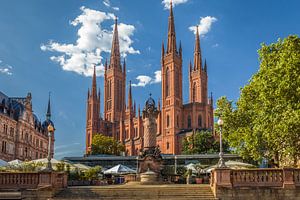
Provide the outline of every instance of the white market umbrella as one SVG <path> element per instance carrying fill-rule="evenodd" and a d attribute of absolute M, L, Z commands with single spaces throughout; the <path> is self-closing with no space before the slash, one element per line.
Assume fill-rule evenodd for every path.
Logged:
<path fill-rule="evenodd" d="M 11 165 L 18 165 L 24 162 L 18 159 L 14 159 L 16 160 L 9 161 L 8 164 Z"/>
<path fill-rule="evenodd" d="M 8 162 L 4 161 L 5 160 L 0 159 L 0 167 L 3 167 L 8 165 Z"/>
<path fill-rule="evenodd" d="M 192 170 L 192 173 L 197 173 L 197 171 L 195 167 L 195 164 L 191 163 L 187 165 L 185 165 L 185 168 L 188 170 Z"/>
<path fill-rule="evenodd" d="M 38 159 L 30 161 L 30 162 L 39 163 L 48 163 L 48 159 L 46 158 L 41 158 L 43 159 Z M 50 162 L 52 163 L 50 164 L 57 164 L 62 162 L 55 159 L 53 157 Z"/>
<path fill-rule="evenodd" d="M 104 174 L 125 174 L 136 173 L 136 171 L 126 166 L 120 164 L 118 165 L 113 167 L 105 171 L 104 170 Z"/>
<path fill-rule="evenodd" d="M 254 165 L 247 163 L 240 162 L 236 161 L 228 161 L 226 162 L 225 163 L 225 164 L 228 168 L 233 169 L 244 169 L 256 167 Z M 207 168 L 206 168 L 203 170 L 207 173 L 209 173 L 214 169 L 218 167 L 218 165 L 215 165 L 211 166 Z"/>

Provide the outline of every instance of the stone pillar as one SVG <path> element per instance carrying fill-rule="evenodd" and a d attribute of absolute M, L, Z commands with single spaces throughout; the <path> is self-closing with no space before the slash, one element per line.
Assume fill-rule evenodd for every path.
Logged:
<path fill-rule="evenodd" d="M 290 189 L 295 189 L 294 175 L 294 169 L 292 168 L 283 168 L 283 188 Z"/>

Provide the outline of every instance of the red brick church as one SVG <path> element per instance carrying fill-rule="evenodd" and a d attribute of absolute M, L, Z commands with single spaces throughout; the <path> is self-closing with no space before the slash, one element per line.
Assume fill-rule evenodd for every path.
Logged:
<path fill-rule="evenodd" d="M 168 23 L 168 32 L 167 45 L 162 44 L 161 63 L 162 85 L 162 92 L 161 96 L 162 104 L 158 100 L 157 105 L 159 112 L 157 119 L 157 142 L 163 154 L 181 154 L 181 143 L 182 138 L 193 133 L 196 130 L 208 129 L 213 130 L 213 101 L 212 96 L 208 97 L 207 84 L 208 80 L 206 60 L 204 63 L 201 55 L 200 40 L 199 34 L 197 29 L 195 41 L 194 58 L 194 63 L 189 63 L 189 103 L 183 105 L 182 88 L 182 50 L 181 43 L 177 49 L 173 10 L 171 5 Z M 136 103 L 133 101 L 131 83 L 129 84 L 127 98 L 127 104 L 125 91 L 126 83 L 126 65 L 125 60 L 121 62 L 118 33 L 117 21 L 116 19 L 114 30 L 110 59 L 110 63 L 105 62 L 104 85 L 104 111 L 103 118 L 100 117 L 100 91 L 97 91 L 96 74 L 95 69 L 92 81 L 92 88 L 88 91 L 86 125 L 86 154 L 90 154 L 93 135 L 99 133 L 109 136 L 121 141 L 126 146 L 126 155 L 137 155 L 139 150 L 143 148 L 143 133 L 144 135 L 143 121 L 140 110 L 140 107 L 136 108 Z"/>

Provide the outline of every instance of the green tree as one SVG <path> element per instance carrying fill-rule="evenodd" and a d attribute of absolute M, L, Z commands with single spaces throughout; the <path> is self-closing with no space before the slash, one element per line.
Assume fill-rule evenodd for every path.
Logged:
<path fill-rule="evenodd" d="M 92 153 L 90 154 L 103 154 L 116 155 L 120 155 L 122 151 L 123 153 L 125 150 L 125 146 L 118 141 L 112 138 L 113 137 L 106 136 L 102 134 L 97 134 L 93 136 L 92 147 Z"/>
<path fill-rule="evenodd" d="M 186 137 L 183 140 L 183 153 L 186 154 L 193 154 L 210 153 L 214 153 L 219 152 L 219 143 L 218 139 L 215 138 L 211 131 L 197 131 L 194 135 Z M 225 143 L 224 148 L 227 152 L 228 150 L 227 145 Z"/>
<path fill-rule="evenodd" d="M 289 36 L 283 40 L 279 39 L 278 42 L 269 45 L 263 44 L 259 51 L 260 67 L 258 72 L 254 74 L 247 85 L 241 89 L 241 95 L 235 105 L 225 97 L 220 98 L 217 102 L 216 116 L 222 116 L 224 121 L 224 125 L 223 129 L 225 138 L 236 151 L 245 158 L 251 158 L 258 161 L 264 157 L 281 166 L 296 166 L 300 155 L 300 38 L 296 36 Z"/>

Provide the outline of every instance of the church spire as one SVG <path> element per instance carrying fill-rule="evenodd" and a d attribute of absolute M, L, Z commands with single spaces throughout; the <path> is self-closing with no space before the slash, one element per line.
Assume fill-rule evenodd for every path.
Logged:
<path fill-rule="evenodd" d="M 114 29 L 112 45 L 111 51 L 110 64 L 110 68 L 119 67 L 119 68 L 121 67 L 120 62 L 120 55 L 119 42 L 118 31 L 117 18 L 115 18 L 115 22 Z"/>
<path fill-rule="evenodd" d="M 50 120 L 51 116 L 51 108 L 50 95 L 50 91 L 49 93 L 48 105 L 47 109 L 46 118 L 48 120 Z"/>
<path fill-rule="evenodd" d="M 131 85 L 131 81 L 130 79 L 129 84 L 128 99 L 128 109 L 131 110 L 132 108 L 132 96 Z"/>
<path fill-rule="evenodd" d="M 207 63 L 205 58 L 204 65 L 204 71 L 207 72 Z"/>
<path fill-rule="evenodd" d="M 202 58 L 201 54 L 200 39 L 199 35 L 198 26 L 196 26 L 196 31 L 195 42 L 194 57 L 194 70 L 197 70 L 202 68 Z"/>
<path fill-rule="evenodd" d="M 177 52 L 175 51 L 177 51 L 176 44 L 176 40 L 175 27 L 174 20 L 173 9 L 172 0 L 170 3 L 170 12 L 168 24 L 168 38 L 167 49 L 167 53 Z"/>
<path fill-rule="evenodd" d="M 92 83 L 92 88 L 91 95 L 96 97 L 97 95 L 97 90 L 96 75 L 96 68 L 94 65 L 94 69 Z"/>

